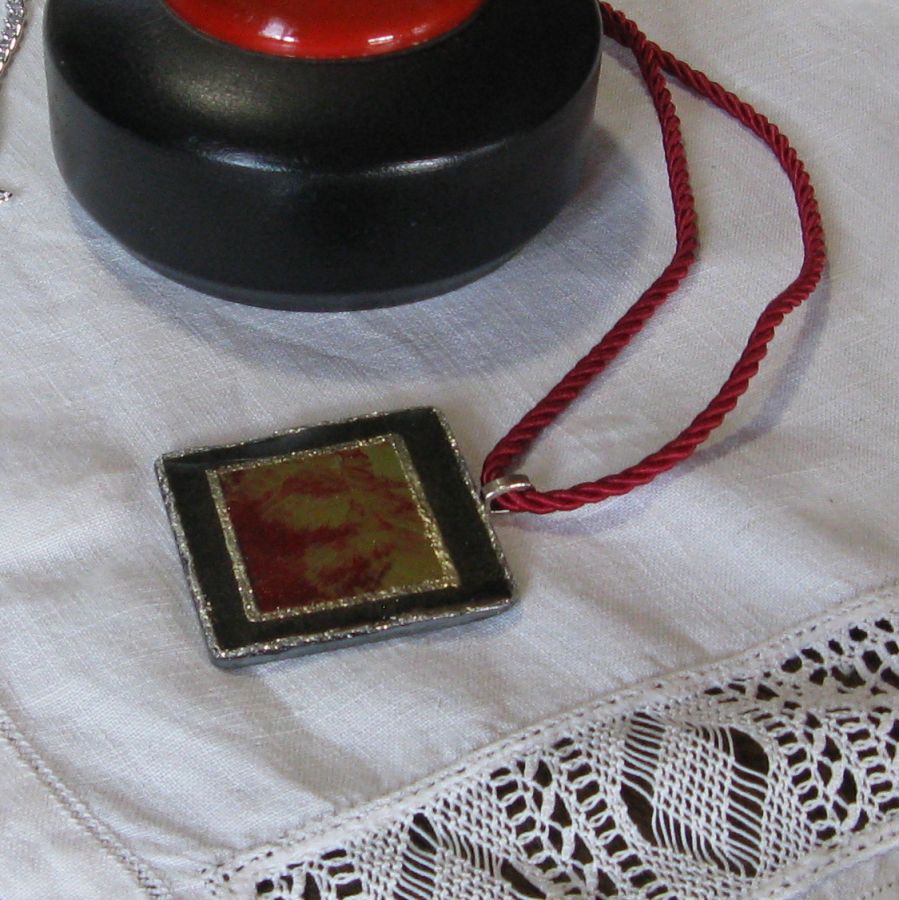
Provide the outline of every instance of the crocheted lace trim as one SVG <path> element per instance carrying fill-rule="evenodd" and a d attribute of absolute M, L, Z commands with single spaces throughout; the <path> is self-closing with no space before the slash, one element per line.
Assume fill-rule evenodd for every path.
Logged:
<path fill-rule="evenodd" d="M 720 665 L 643 685 L 506 741 L 429 781 L 203 872 L 212 896 L 329 900 L 341 898 L 460 898 L 709 898 L 787 896 L 828 873 L 899 844 L 899 601 L 894 586 L 869 600 L 827 616 L 774 643 Z"/>

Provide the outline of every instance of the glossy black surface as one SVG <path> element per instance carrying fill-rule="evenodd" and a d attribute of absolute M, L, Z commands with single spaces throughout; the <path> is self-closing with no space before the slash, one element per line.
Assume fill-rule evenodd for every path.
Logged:
<path fill-rule="evenodd" d="M 241 50 L 203 36 L 172 15 L 160 0 L 48 0 L 45 22 L 47 71 L 54 148 L 61 171 L 73 193 L 92 216 L 139 257 L 169 275 L 208 292 L 266 306 L 308 309 L 343 309 L 404 302 L 449 289 L 497 265 L 548 223 L 578 184 L 592 120 L 600 53 L 600 23 L 594 0 L 490 0 L 472 21 L 442 41 L 406 53 L 364 60 L 325 62 L 281 59 Z"/>

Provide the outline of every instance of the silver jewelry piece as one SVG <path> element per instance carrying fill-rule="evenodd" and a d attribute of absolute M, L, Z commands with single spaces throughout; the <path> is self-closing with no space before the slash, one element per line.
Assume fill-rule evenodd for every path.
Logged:
<path fill-rule="evenodd" d="M 495 500 L 509 493 L 518 493 L 530 491 L 535 489 L 528 476 L 519 473 L 495 479 L 481 488 L 481 496 L 488 512 L 497 515 L 507 514 L 511 511 L 493 505 Z"/>
<path fill-rule="evenodd" d="M 5 6 L 6 11 L 0 35 L 0 79 L 5 74 L 10 62 L 20 43 L 21 37 L 25 24 L 26 13 L 24 0 L 6 0 Z M 12 195 L 7 191 L 0 189 L 0 204 L 8 201 Z"/>

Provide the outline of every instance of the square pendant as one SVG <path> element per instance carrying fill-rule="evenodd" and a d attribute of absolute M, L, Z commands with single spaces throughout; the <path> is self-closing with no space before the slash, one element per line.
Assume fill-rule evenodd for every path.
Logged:
<path fill-rule="evenodd" d="M 222 667 L 240 666 L 474 620 L 501 612 L 513 604 L 513 582 L 478 492 L 444 418 L 436 409 L 421 408 L 302 428 L 247 443 L 168 454 L 157 461 L 156 470 L 190 588 L 213 661 Z"/>

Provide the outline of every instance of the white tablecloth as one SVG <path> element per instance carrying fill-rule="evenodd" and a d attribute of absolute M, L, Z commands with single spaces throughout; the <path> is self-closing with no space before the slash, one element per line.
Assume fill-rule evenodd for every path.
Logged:
<path fill-rule="evenodd" d="M 625 10 L 656 40 L 752 102 L 785 129 L 810 167 L 822 203 L 832 262 L 827 278 L 810 303 L 786 323 L 749 394 L 710 444 L 688 463 L 633 495 L 567 516 L 506 518 L 498 529 L 524 598 L 514 613 L 473 626 L 226 674 L 209 664 L 153 475 L 153 460 L 165 451 L 261 436 L 278 429 L 382 409 L 431 403 L 444 409 L 475 469 L 498 437 L 601 335 L 657 274 L 672 251 L 672 222 L 655 117 L 629 57 L 610 46 L 604 65 L 592 158 L 581 194 L 551 227 L 497 273 L 455 294 L 406 308 L 339 315 L 287 315 L 230 305 L 167 282 L 132 259 L 81 212 L 68 195 L 51 158 L 39 28 L 43 4 L 35 1 L 26 40 L 0 95 L 0 183 L 16 196 L 0 209 L 0 705 L 9 716 L 0 719 L 0 895 L 7 898 L 127 896 L 138 889 L 133 870 L 180 896 L 201 896 L 204 867 L 325 816 L 402 788 L 500 738 L 634 682 L 741 651 L 898 574 L 899 494 L 896 266 L 896 6 L 889 0 L 802 0 L 752 5 L 704 0 L 667 4 L 630 0 Z M 686 424 L 724 380 L 763 304 L 793 277 L 801 254 L 789 185 L 765 148 L 708 105 L 677 90 L 702 225 L 702 258 L 684 287 L 595 389 L 539 445 L 525 467 L 538 486 L 561 486 L 619 469 L 656 448 Z"/>

